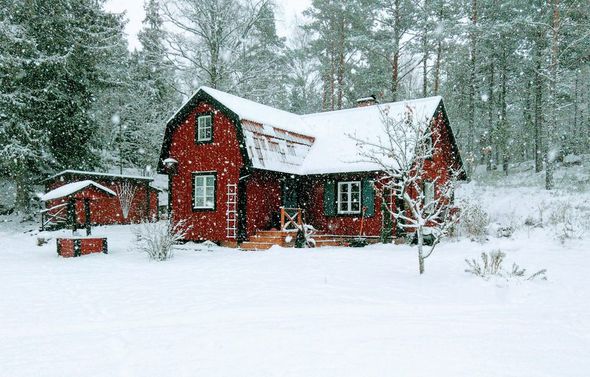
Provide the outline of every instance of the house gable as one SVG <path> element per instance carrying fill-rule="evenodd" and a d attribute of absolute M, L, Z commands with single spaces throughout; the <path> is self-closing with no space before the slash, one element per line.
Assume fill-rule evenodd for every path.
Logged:
<path fill-rule="evenodd" d="M 201 111 L 204 113 L 209 113 L 213 114 L 219 112 L 223 113 L 226 118 L 232 123 L 236 130 L 236 134 L 242 158 L 243 165 L 247 167 L 251 167 L 251 161 L 248 155 L 244 139 L 243 131 L 239 116 L 234 112 L 204 90 L 200 88 L 168 121 L 166 125 L 164 139 L 160 154 L 157 171 L 162 174 L 166 173 L 163 161 L 171 156 L 170 153 L 171 144 L 173 143 L 173 137 L 176 130 L 181 126 L 189 121 L 190 116 L 195 114 L 195 110 L 198 109 L 200 103 L 203 103 L 210 107 L 211 111 Z"/>

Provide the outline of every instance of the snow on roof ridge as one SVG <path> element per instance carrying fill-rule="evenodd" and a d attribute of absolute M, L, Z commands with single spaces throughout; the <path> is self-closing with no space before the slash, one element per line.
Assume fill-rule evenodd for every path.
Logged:
<path fill-rule="evenodd" d="M 206 86 L 202 86 L 199 88 L 204 90 L 214 97 L 215 97 L 214 93 L 225 95 L 237 100 L 244 102 L 249 103 L 253 105 L 264 107 L 273 110 L 271 111 L 281 112 L 287 114 L 291 116 L 298 116 L 300 115 L 291 112 L 274 107 L 258 102 L 242 97 L 226 92 L 213 88 Z M 250 119 L 246 119 L 246 120 L 254 121 Z M 208 92 L 212 91 L 213 93 Z"/>
<path fill-rule="evenodd" d="M 393 102 L 379 103 L 373 104 L 375 105 L 356 107 L 335 110 L 325 111 L 300 115 L 300 116 L 304 118 L 308 117 L 324 115 L 328 115 L 338 113 L 358 111 L 369 111 L 377 107 L 384 107 L 394 105 L 409 103 L 417 103 L 435 100 L 435 99 L 442 100 L 442 96 L 438 95 L 437 96 L 433 96 L 413 99 L 403 100 Z"/>
<path fill-rule="evenodd" d="M 46 179 L 47 180 L 59 177 L 59 176 L 70 173 L 71 174 L 79 174 L 92 175 L 110 177 L 130 178 L 135 179 L 148 180 L 153 181 L 153 177 L 149 177 L 132 175 L 118 174 L 106 173 L 100 172 L 86 171 L 71 169 L 66 169 Z"/>

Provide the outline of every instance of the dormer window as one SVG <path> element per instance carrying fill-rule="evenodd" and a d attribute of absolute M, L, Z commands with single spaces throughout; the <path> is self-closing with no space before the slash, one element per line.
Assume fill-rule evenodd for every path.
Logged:
<path fill-rule="evenodd" d="M 212 141 L 213 131 L 213 121 L 212 114 L 197 115 L 196 143 L 206 143 Z"/>

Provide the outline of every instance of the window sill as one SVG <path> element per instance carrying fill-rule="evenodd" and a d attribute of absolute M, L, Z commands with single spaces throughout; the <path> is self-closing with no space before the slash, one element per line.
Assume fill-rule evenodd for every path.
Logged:
<path fill-rule="evenodd" d="M 192 207 L 192 210 L 195 212 L 201 212 L 214 211 L 217 209 L 214 207 Z"/>

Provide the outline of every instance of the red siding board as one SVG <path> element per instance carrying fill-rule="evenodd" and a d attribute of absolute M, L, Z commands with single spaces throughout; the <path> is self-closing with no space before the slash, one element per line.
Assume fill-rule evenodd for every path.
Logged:
<path fill-rule="evenodd" d="M 268 230 L 274 217 L 279 215 L 281 203 L 281 190 L 280 175 L 271 172 L 259 171 L 255 171 L 249 178 L 246 188 L 247 204 L 246 217 L 247 215 L 247 233 L 249 236 L 254 235 L 257 229 Z"/>
<path fill-rule="evenodd" d="M 305 200 L 308 205 L 306 209 L 306 215 L 307 221 L 317 229 L 329 234 L 342 235 L 359 235 L 361 228 L 361 215 L 344 215 L 326 216 L 324 213 L 324 193 L 326 177 L 314 177 L 309 180 L 307 192 L 309 196 Z M 378 236 L 380 231 L 382 221 L 381 210 L 381 200 L 375 192 L 375 210 L 374 215 L 364 219 L 363 231 L 363 235 L 370 236 Z M 329 178 L 338 181 L 354 181 L 366 179 L 373 179 L 374 176 L 361 175 L 355 174 L 341 175 Z"/>

